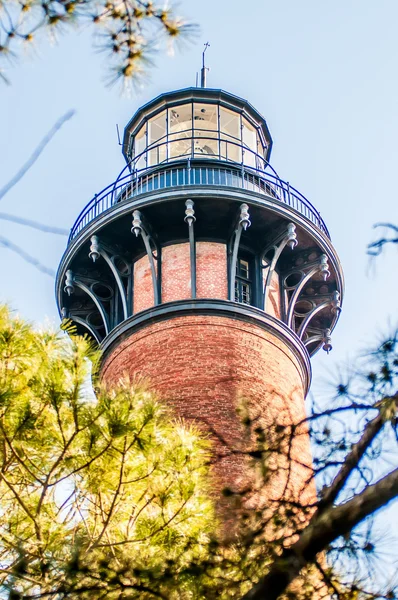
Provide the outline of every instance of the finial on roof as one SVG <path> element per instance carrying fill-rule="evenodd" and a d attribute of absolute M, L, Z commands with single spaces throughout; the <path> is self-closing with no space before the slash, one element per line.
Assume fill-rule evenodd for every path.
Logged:
<path fill-rule="evenodd" d="M 210 43 L 206 42 L 204 45 L 204 49 L 202 55 L 202 60 L 201 79 L 201 87 L 204 88 L 206 87 L 206 73 L 209 69 L 205 66 L 205 54 L 208 47 L 210 47 Z"/>

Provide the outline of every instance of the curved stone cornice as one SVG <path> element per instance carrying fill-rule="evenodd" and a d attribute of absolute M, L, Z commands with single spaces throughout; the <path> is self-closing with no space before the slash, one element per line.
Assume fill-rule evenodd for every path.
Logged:
<path fill-rule="evenodd" d="M 197 299 L 193 300 L 181 300 L 162 304 L 140 312 L 125 320 L 118 325 L 105 337 L 100 346 L 105 356 L 109 354 L 115 346 L 128 337 L 134 332 L 153 323 L 183 316 L 194 315 L 220 316 L 253 324 L 273 334 L 289 348 L 297 360 L 300 366 L 305 395 L 307 394 L 311 381 L 311 366 L 309 354 L 303 343 L 291 329 L 281 321 L 257 308 L 247 305 L 243 305 L 224 300 Z"/>
<path fill-rule="evenodd" d="M 91 221 L 69 244 L 62 258 L 56 277 L 56 292 L 58 305 L 62 307 L 62 289 L 64 277 L 72 258 L 85 243 L 104 226 L 126 215 L 131 214 L 133 210 L 143 209 L 147 206 L 175 200 L 196 199 L 214 197 L 241 202 L 246 202 L 266 209 L 297 224 L 311 236 L 328 257 L 335 271 L 337 286 L 342 298 L 344 291 L 344 279 L 341 264 L 333 245 L 327 236 L 307 218 L 298 211 L 272 197 L 254 191 L 242 190 L 232 187 L 225 187 L 221 188 L 217 185 L 197 186 L 190 185 L 185 187 L 171 188 L 145 193 L 138 198 L 132 198 L 116 204 Z"/>

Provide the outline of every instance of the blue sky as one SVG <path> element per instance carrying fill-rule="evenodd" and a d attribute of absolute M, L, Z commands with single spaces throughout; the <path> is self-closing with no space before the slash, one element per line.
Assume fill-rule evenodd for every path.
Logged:
<path fill-rule="evenodd" d="M 88 27 L 61 37 L 53 47 L 45 36 L 34 55 L 25 58 L 8 73 L 13 85 L 0 88 L 0 187 L 18 169 L 53 123 L 69 109 L 76 109 L 75 118 L 67 122 L 26 177 L 1 201 L 0 210 L 68 229 L 91 196 L 113 181 L 124 164 L 116 136 L 116 122 L 122 129 L 138 107 L 161 92 L 194 85 L 204 41 L 210 41 L 207 59 L 210 66 L 209 87 L 222 88 L 247 99 L 266 117 L 275 144 L 271 162 L 281 176 L 303 193 L 320 211 L 329 228 L 345 272 L 346 292 L 341 318 L 333 336 L 333 354 L 318 353 L 313 362 L 316 390 L 339 364 L 345 364 L 395 324 L 398 292 L 396 271 L 397 249 L 391 248 L 370 268 L 365 246 L 373 239 L 372 224 L 382 221 L 398 222 L 397 193 L 394 182 L 398 161 L 398 40 L 397 36 L 398 4 L 395 0 L 340 0 L 332 3 L 315 0 L 247 0 L 241 3 L 236 0 L 183 0 L 178 11 L 199 23 L 202 29 L 197 41 L 171 57 L 163 51 L 148 83 L 129 97 L 121 96 L 118 89 L 104 86 L 104 56 L 93 51 Z M 57 322 L 53 281 L 4 248 L 0 248 L 0 296 L 29 319 L 42 322 L 47 317 Z M 67 240 L 0 221 L 0 231 L 55 270 Z"/>

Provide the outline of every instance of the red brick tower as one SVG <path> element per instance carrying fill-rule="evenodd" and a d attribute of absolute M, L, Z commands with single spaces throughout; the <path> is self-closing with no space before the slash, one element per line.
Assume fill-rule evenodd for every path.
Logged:
<path fill-rule="evenodd" d="M 74 320 L 79 331 L 89 333 L 103 348 L 102 378 L 113 382 L 126 373 L 145 375 L 164 400 L 172 403 L 179 415 L 203 423 L 228 444 L 239 444 L 243 433 L 235 410 L 242 398 L 256 408 L 269 423 L 284 410 L 290 419 L 300 419 L 304 414 L 304 401 L 311 379 L 310 356 L 321 347 L 330 351 L 330 336 L 338 317 L 343 284 L 341 267 L 325 224 L 316 210 L 294 187 L 281 180 L 269 163 L 272 141 L 265 119 L 246 101 L 218 89 L 190 88 L 159 96 L 136 112 L 124 131 L 123 153 L 127 164 L 115 182 L 93 198 L 79 216 L 73 228 L 57 276 L 57 300 L 63 316 Z M 242 479 L 242 465 L 234 455 L 227 455 L 216 467 L 224 483 L 234 484 Z M 302 449 L 307 456 L 310 448 L 306 440 Z"/>

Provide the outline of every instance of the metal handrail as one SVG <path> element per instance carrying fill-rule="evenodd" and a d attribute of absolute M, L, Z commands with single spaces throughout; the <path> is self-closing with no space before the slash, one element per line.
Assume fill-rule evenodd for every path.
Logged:
<path fill-rule="evenodd" d="M 209 185 L 235 187 L 264 194 L 296 210 L 308 219 L 330 238 L 328 230 L 318 211 L 314 207 L 302 194 L 287 182 L 281 180 L 274 170 L 266 163 L 265 159 L 247 148 L 241 147 L 247 152 L 251 152 L 267 166 L 263 170 L 240 163 L 224 162 L 210 154 L 208 159 L 203 156 L 199 158 L 185 155 L 173 158 L 156 166 L 139 169 L 134 168 L 148 151 L 155 149 L 153 145 L 149 150 L 147 149 L 126 166 L 115 181 L 93 197 L 80 213 L 71 230 L 68 243 L 95 218 L 116 204 L 148 192 L 173 187 L 196 185 Z M 271 172 L 265 169 L 271 168 Z"/>

